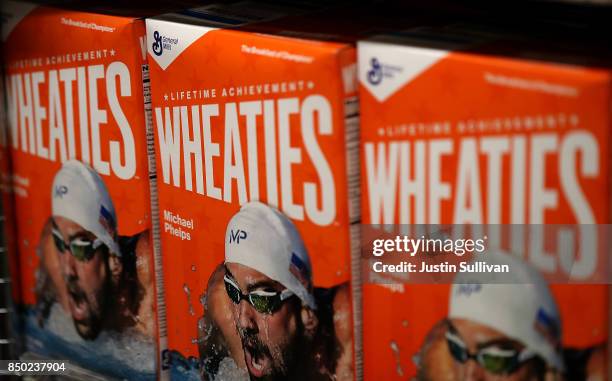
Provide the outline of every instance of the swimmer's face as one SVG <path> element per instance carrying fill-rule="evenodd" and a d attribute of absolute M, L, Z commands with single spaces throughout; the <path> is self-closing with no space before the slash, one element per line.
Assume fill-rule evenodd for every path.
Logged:
<path fill-rule="evenodd" d="M 468 380 L 501 380 L 505 381 L 542 380 L 545 372 L 541 362 L 536 358 L 521 362 L 511 367 L 503 366 L 503 364 L 510 364 L 509 355 L 513 353 L 519 353 L 524 350 L 524 345 L 517 341 L 490 327 L 465 319 L 449 319 L 446 336 L 448 341 L 453 343 L 448 345 L 449 354 L 454 359 L 453 363 L 454 379 L 459 381 Z M 486 361 L 489 368 L 478 362 L 474 358 L 462 359 L 460 354 L 466 350 L 472 355 L 480 352 L 488 356 Z"/>
<path fill-rule="evenodd" d="M 53 219 L 53 231 L 55 246 L 59 254 L 62 274 L 66 282 L 70 312 L 72 316 L 76 329 L 80 336 L 86 339 L 95 339 L 100 331 L 109 290 L 110 279 L 107 258 L 107 249 L 103 244 L 94 249 L 86 245 L 95 242 L 96 236 L 71 220 L 56 215 Z"/>
<path fill-rule="evenodd" d="M 232 301 L 234 319 L 242 342 L 246 364 L 251 380 L 269 380 L 286 379 L 291 370 L 295 366 L 300 343 L 304 332 L 300 316 L 301 304 L 298 298 L 294 296 L 285 300 L 270 313 L 263 313 L 258 310 L 246 300 L 242 299 L 238 304 Z M 230 263 L 226 265 L 227 271 L 226 275 L 239 287 L 241 292 L 245 294 L 256 291 L 263 291 L 270 294 L 283 292 L 285 287 L 261 273 L 241 264 Z"/>

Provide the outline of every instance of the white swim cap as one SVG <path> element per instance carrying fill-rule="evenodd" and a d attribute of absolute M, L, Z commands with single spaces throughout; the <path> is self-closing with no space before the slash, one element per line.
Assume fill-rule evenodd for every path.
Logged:
<path fill-rule="evenodd" d="M 259 202 L 251 202 L 242 206 L 239 212 L 232 217 L 227 227 L 225 237 L 225 263 L 237 263 L 251 268 L 280 283 L 301 299 L 303 303 L 313 309 L 317 308 L 312 292 L 312 274 L 309 256 L 300 235 L 291 221 L 284 215 L 276 209 Z"/>
<path fill-rule="evenodd" d="M 564 365 L 561 352 L 561 324 L 560 313 L 546 282 L 538 271 L 516 256 L 497 251 L 488 251 L 478 257 L 477 261 L 483 261 L 490 265 L 496 264 L 509 266 L 509 273 L 459 273 L 451 290 L 449 312 L 449 318 L 459 318 L 471 320 L 497 330 L 509 337 L 520 342 L 540 357 L 551 367 L 564 372 Z"/>
<path fill-rule="evenodd" d="M 90 167 L 76 160 L 70 160 L 65 162 L 54 178 L 51 194 L 52 200 L 52 215 L 67 218 L 78 224 L 101 240 L 114 255 L 120 256 L 121 252 L 115 238 L 117 230 L 117 226 L 115 209 L 107 189 L 98 173 Z"/>

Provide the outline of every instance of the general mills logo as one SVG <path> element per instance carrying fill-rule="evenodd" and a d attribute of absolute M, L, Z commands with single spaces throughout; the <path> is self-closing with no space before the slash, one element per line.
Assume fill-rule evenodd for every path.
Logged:
<path fill-rule="evenodd" d="M 367 75 L 368 81 L 373 85 L 377 85 L 382 81 L 383 75 L 382 67 L 380 63 L 377 58 L 376 59 L 375 57 L 371 59 L 370 64 L 371 67 L 369 71 L 368 69 Z"/>
<path fill-rule="evenodd" d="M 246 239 L 247 237 L 247 232 L 239 229 L 234 231 L 233 228 L 230 232 L 229 243 L 235 242 L 239 244 L 241 239 Z"/>
<path fill-rule="evenodd" d="M 68 189 L 67 187 L 63 185 L 60 185 L 55 187 L 54 196 L 56 197 L 63 198 L 64 195 L 68 193 Z"/>
<path fill-rule="evenodd" d="M 155 31 L 153 35 L 154 37 L 154 41 L 152 45 L 152 49 L 155 55 L 157 56 L 161 56 L 163 52 L 163 49 L 162 38 L 158 31 Z"/>
<path fill-rule="evenodd" d="M 403 71 L 402 67 L 388 64 L 380 61 L 378 57 L 372 57 L 369 62 L 370 67 L 367 71 L 367 80 L 371 85 L 376 86 L 381 84 L 383 80 L 393 79 Z"/>
<path fill-rule="evenodd" d="M 164 51 L 171 51 L 173 46 L 178 44 L 178 38 L 173 38 L 161 35 L 157 30 L 153 34 L 154 43 L 153 41 L 152 46 L 153 53 L 157 56 L 161 56 Z"/>

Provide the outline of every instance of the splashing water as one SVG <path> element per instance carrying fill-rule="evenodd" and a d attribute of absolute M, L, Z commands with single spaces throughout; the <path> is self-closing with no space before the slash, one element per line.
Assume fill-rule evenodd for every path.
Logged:
<path fill-rule="evenodd" d="M 400 351 L 398 344 L 394 341 L 390 341 L 390 347 L 393 353 L 396 363 L 396 371 L 399 376 L 403 376 L 404 374 L 401 364 L 401 360 Z"/>
<path fill-rule="evenodd" d="M 84 341 L 75 330 L 72 318 L 56 303 L 52 307 L 44 328 L 40 328 L 37 323 L 36 313 L 32 310 L 27 312 L 25 323 L 27 335 L 27 350 L 53 358 L 67 359 L 92 371 L 124 379 L 135 380 L 156 380 L 156 357 L 155 344 L 153 340 L 144 336 L 134 329 L 128 328 L 122 332 L 104 331 L 93 341 Z"/>
<path fill-rule="evenodd" d="M 175 355 L 181 360 L 172 362 L 170 370 L 170 377 L 172 380 L 191 381 L 201 381 L 200 372 L 197 363 L 193 358 L 187 359 L 177 352 Z M 240 369 L 236 364 L 231 357 L 226 357 L 221 360 L 216 374 L 207 374 L 208 380 L 211 381 L 249 381 L 248 372 L 244 369 Z"/>
<path fill-rule="evenodd" d="M 245 369 L 240 369 L 236 364 L 230 357 L 226 357 L 220 362 L 218 371 L 214 381 L 248 381 L 249 379 L 248 373 Z"/>
<path fill-rule="evenodd" d="M 183 285 L 183 289 L 185 293 L 187 296 L 187 300 L 189 308 L 189 313 L 191 316 L 195 316 L 195 313 L 193 308 L 191 295 L 191 291 L 188 285 L 186 283 Z"/>

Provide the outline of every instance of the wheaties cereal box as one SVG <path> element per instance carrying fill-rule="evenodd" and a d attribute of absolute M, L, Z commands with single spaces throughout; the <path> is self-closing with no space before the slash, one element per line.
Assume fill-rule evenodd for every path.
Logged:
<path fill-rule="evenodd" d="M 17 238 L 20 259 L 21 303 L 25 308 L 26 350 L 40 356 L 65 360 L 82 368 L 117 378 L 136 380 L 156 379 L 157 323 L 150 191 L 143 78 L 147 79 L 144 21 L 138 19 L 60 10 L 21 3 L 5 3 L 3 24 L 4 58 L 6 63 L 5 84 L 9 125 L 8 141 L 13 167 L 12 186 L 14 191 Z"/>
<path fill-rule="evenodd" d="M 157 160 L 162 255 L 168 320 L 168 348 L 163 355 L 163 367 L 171 370 L 172 379 L 241 380 L 355 380 L 356 369 L 352 287 L 352 253 L 357 247 L 359 168 L 355 157 L 358 147 L 355 50 L 353 45 L 284 37 L 212 27 L 228 20 L 203 9 L 186 13 L 147 20 L 147 44 L 151 73 L 153 114 Z"/>
<path fill-rule="evenodd" d="M 575 52 L 555 54 L 545 43 L 524 40 L 519 44 L 492 36 L 452 29 L 421 29 L 359 42 L 358 51 L 362 133 L 363 280 L 364 380 L 572 379 L 609 379 L 609 291 L 607 227 L 610 222 L 610 104 L 611 80 L 609 68 L 568 63 L 560 57 L 578 57 Z M 432 232 L 426 230 L 434 226 L 442 227 Z"/>

